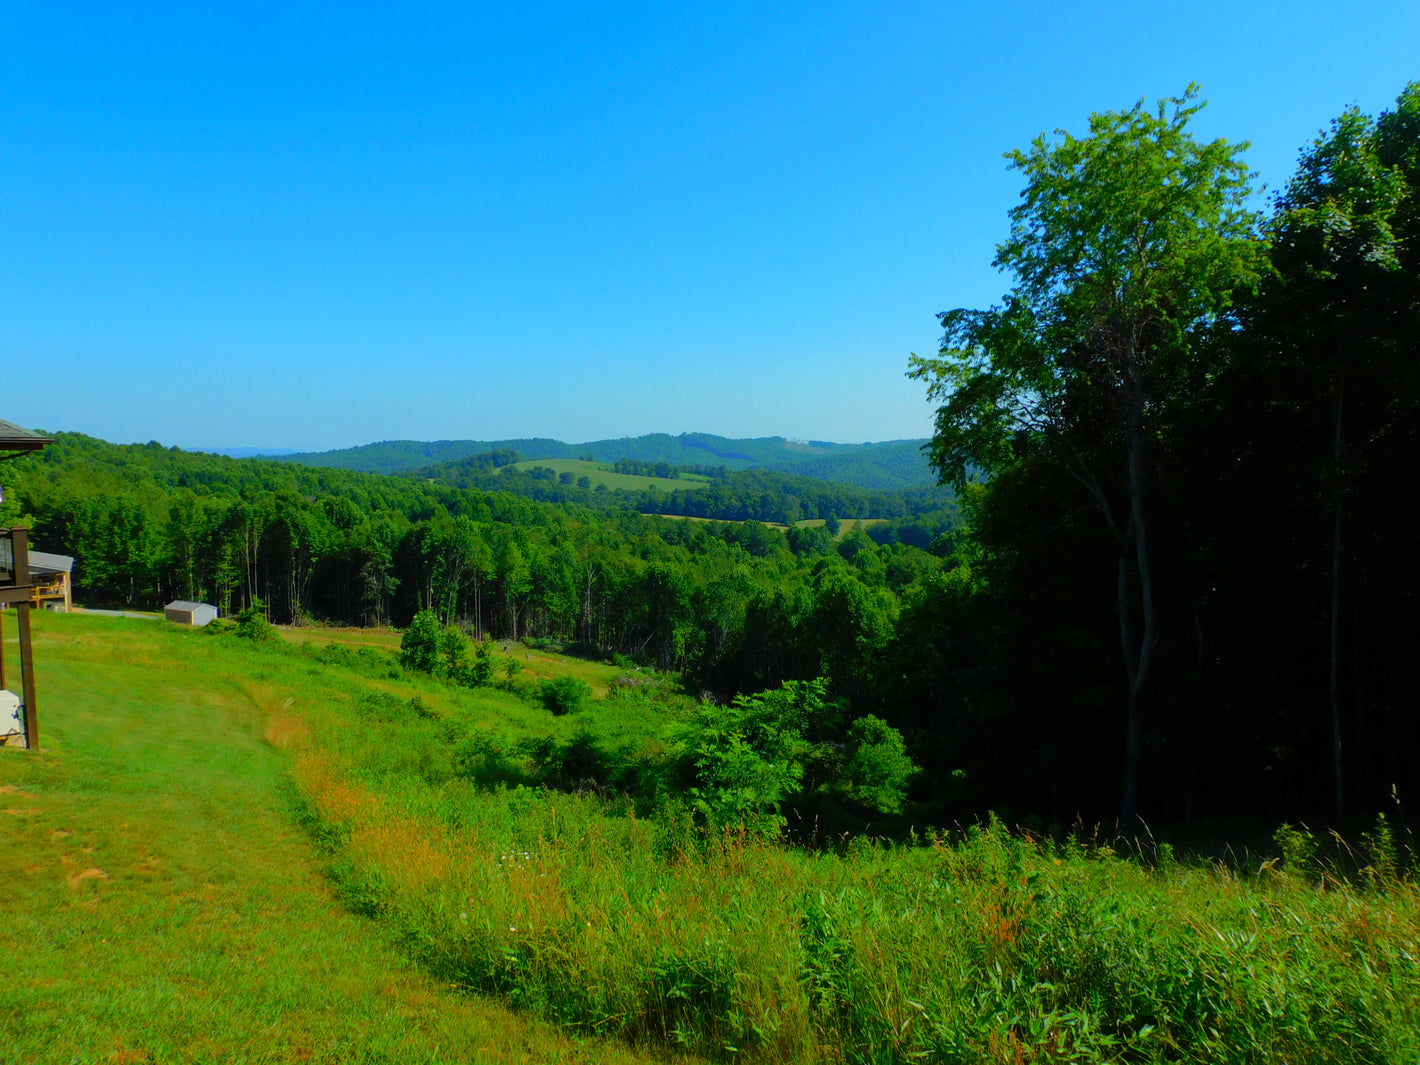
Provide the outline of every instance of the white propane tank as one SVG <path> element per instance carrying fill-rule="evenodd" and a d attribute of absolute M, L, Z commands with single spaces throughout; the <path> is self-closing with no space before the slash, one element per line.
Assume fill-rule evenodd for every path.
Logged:
<path fill-rule="evenodd" d="M 0 745 L 3 745 L 6 737 L 15 735 L 24 736 L 23 716 L 21 708 L 21 700 L 16 694 L 6 689 L 0 689 Z"/>

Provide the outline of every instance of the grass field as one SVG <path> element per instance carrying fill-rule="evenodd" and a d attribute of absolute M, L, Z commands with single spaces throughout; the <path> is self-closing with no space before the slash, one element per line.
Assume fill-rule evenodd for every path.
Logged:
<path fill-rule="evenodd" d="M 578 1040 L 492 1000 L 459 991 L 414 965 L 392 942 L 387 926 L 355 915 L 337 899 L 291 783 L 291 742 L 307 729 L 290 708 L 317 698 L 333 671 L 151 621 L 37 614 L 35 622 L 42 750 L 0 752 L 0 884 L 4 885 L 6 918 L 0 925 L 0 1062 L 585 1062 L 650 1060 L 625 1046 Z M 15 662 L 12 624 L 6 661 Z"/>
<path fill-rule="evenodd" d="M 497 677 L 506 677 L 508 663 L 513 663 L 522 682 L 534 682 L 562 675 L 574 676 L 588 684 L 596 698 L 604 698 L 613 678 L 623 672 L 619 667 L 603 662 L 587 660 L 529 647 L 517 641 L 495 641 L 494 669 Z M 296 628 L 281 628 L 277 630 L 282 638 L 293 645 L 320 648 L 333 645 L 354 649 L 368 649 L 394 656 L 399 651 L 402 632 L 394 629 L 366 629 L 341 627 L 303 626 Z"/>
<path fill-rule="evenodd" d="M 557 718 L 517 689 L 532 673 L 611 668 L 513 646 L 513 690 L 460 689 L 392 667 L 393 632 L 353 649 L 333 630 L 301 630 L 266 646 L 147 621 L 44 614 L 36 618 L 43 751 L 0 753 L 0 882 L 9 888 L 10 919 L 0 926 L 0 1061 L 636 1061 L 651 1053 L 776 1062 L 1135 1063 L 1189 1062 L 1414 1065 L 1420 1055 L 1420 893 L 1405 871 L 1406 842 L 1381 823 L 1344 866 L 1318 863 L 1305 833 L 1283 834 L 1283 861 L 1189 862 L 1149 843 L 1127 858 L 1097 838 L 1037 839 L 993 823 L 897 845 L 861 838 L 813 852 L 733 833 L 705 837 L 673 796 L 650 811 L 606 790 L 521 787 L 528 742 L 617 748 L 650 766 L 683 704 L 626 693 Z"/>
<path fill-rule="evenodd" d="M 843 518 L 840 522 L 840 529 L 835 539 L 841 539 L 855 530 L 864 530 L 887 523 L 889 519 L 881 518 L 869 518 L 865 519 Z M 825 519 L 807 519 L 794 523 L 799 527 L 822 527 L 825 523 Z"/>
<path fill-rule="evenodd" d="M 840 530 L 834 540 L 840 540 L 856 529 L 866 530 L 877 525 L 885 524 L 889 519 L 873 519 L 840 519 Z M 683 515 L 660 515 L 673 520 L 700 521 L 723 521 L 727 524 L 743 524 L 743 522 Z M 812 527 L 822 527 L 826 520 L 821 519 L 806 519 L 796 522 L 795 526 L 803 528 Z M 775 529 L 785 531 L 790 527 L 780 523 L 768 522 L 763 524 Z"/>
<path fill-rule="evenodd" d="M 559 473 L 572 473 L 575 478 L 588 477 L 593 488 L 602 483 L 610 490 L 623 490 L 644 491 L 654 487 L 666 492 L 677 490 L 685 491 L 704 487 L 711 482 L 708 477 L 692 474 L 682 474 L 678 479 L 650 477 L 616 473 L 609 464 L 575 459 L 553 459 L 528 460 L 516 463 L 515 467 L 522 470 L 530 470 L 537 467 L 549 468 Z"/>

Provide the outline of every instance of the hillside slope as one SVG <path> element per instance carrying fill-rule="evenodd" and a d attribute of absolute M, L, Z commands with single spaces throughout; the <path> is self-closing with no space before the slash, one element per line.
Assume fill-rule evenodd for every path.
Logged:
<path fill-rule="evenodd" d="M 423 442 L 406 440 L 386 441 L 326 452 L 294 454 L 274 457 L 278 461 L 389 474 L 455 461 L 477 454 L 506 449 L 516 451 L 525 460 L 578 458 L 590 454 L 603 463 L 629 459 L 683 466 L 723 466 L 735 470 L 755 468 L 796 474 L 873 489 L 913 487 L 936 483 L 921 449 L 925 440 L 904 440 L 850 445 L 823 441 L 795 441 L 780 437 L 732 439 L 704 433 L 686 433 L 678 435 L 653 434 L 572 444 L 545 438 L 530 438 L 489 441 L 464 440 Z"/>
<path fill-rule="evenodd" d="M 334 895 L 325 856 L 302 824 L 288 774 L 307 727 L 292 714 L 321 702 L 311 663 L 255 653 L 251 647 L 156 622 L 35 612 L 36 664 L 40 684 L 41 750 L 0 752 L 0 880 L 5 885 L 10 917 L 0 927 L 0 1062 L 250 1062 L 567 1063 L 667 1061 L 672 1053 L 647 1054 L 612 1042 L 579 1040 L 495 1001 L 461 992 L 415 965 L 394 946 L 388 926 L 356 915 Z M 360 683 L 325 665 L 319 676 Z M 8 626 L 7 659 L 15 654 L 13 627 Z"/>

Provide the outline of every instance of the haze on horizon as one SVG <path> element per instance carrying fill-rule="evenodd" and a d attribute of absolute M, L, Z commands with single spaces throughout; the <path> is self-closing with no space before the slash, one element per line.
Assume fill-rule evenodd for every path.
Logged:
<path fill-rule="evenodd" d="M 1298 151 L 1350 103 L 1376 114 L 1415 76 L 1420 7 L 1394 2 L 1335 7 L 1312 2 L 1151 9 L 1111 2 L 1080 10 L 1017 0 L 986 9 L 967 4 L 549 5 L 530 12 L 484 6 L 265 6 L 214 12 L 184 6 L 25 8 L 10 13 L 0 71 L 4 195 L 0 197 L 0 350 L 8 364 L 3 417 L 28 426 L 191 447 L 341 448 L 388 439 L 498 439 L 541 436 L 576 442 L 657 432 L 874 442 L 930 435 L 932 414 L 920 386 L 903 378 L 908 353 L 935 349 L 937 310 L 993 303 L 1007 285 L 989 265 L 1021 184 L 1000 156 L 1059 126 L 1081 130 L 1089 113 L 1178 93 L 1195 80 L 1211 103 L 1195 126 L 1200 136 L 1252 141 L 1247 160 L 1274 189 L 1289 178 Z"/>

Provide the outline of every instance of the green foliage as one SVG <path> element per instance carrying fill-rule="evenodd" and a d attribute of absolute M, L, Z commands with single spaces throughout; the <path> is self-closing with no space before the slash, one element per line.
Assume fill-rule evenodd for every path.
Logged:
<path fill-rule="evenodd" d="M 864 519 L 893 520 L 929 513 L 951 503 L 951 492 L 925 483 L 926 464 L 916 443 L 904 452 L 915 472 L 900 484 L 859 485 L 852 476 L 822 477 L 780 469 L 740 469 L 626 461 L 613 466 L 568 458 L 525 462 L 497 470 L 477 460 L 457 461 L 411 471 L 409 476 L 417 481 L 470 489 L 511 492 L 542 502 L 603 508 L 621 507 L 649 513 L 728 521 L 757 521 L 788 525 L 829 513 L 857 515 Z"/>
<path fill-rule="evenodd" d="M 675 785 L 684 792 L 704 824 L 714 830 L 740 827 L 771 838 L 784 826 L 780 808 L 793 796 L 809 792 L 839 796 L 881 812 L 900 812 L 907 783 L 916 769 L 907 755 L 901 733 L 870 714 L 844 727 L 844 703 L 829 697 L 825 679 L 794 681 L 752 696 L 739 696 L 727 706 L 701 706 L 676 737 L 681 756 Z"/>
<path fill-rule="evenodd" d="M 272 639 L 275 635 L 275 629 L 268 620 L 266 614 L 266 604 L 259 598 L 254 600 L 236 615 L 234 633 L 238 637 L 260 642 Z"/>
<path fill-rule="evenodd" d="M 876 716 L 867 715 L 854 721 L 848 731 L 845 744 L 846 752 L 839 788 L 849 798 L 873 809 L 890 813 L 900 813 L 909 781 L 918 770 L 907 753 L 902 735 Z"/>
<path fill-rule="evenodd" d="M 485 638 L 476 645 L 472 663 L 462 679 L 471 686 L 482 686 L 490 684 L 493 678 L 493 644 L 491 638 Z"/>
<path fill-rule="evenodd" d="M 1071 424 L 1072 400 L 1091 391 L 1125 394 L 1132 389 L 1166 400 L 1172 360 L 1188 356 L 1193 331 L 1230 307 L 1236 291 L 1255 284 L 1264 270 L 1264 247 L 1255 237 L 1260 219 L 1247 209 L 1249 173 L 1239 157 L 1245 145 L 1195 141 L 1187 127 L 1200 108 L 1192 85 L 1181 98 L 1161 100 L 1154 115 L 1139 104 L 1127 111 L 1092 114 L 1085 138 L 1061 132 L 1055 142 L 1039 136 L 1027 151 L 1014 150 L 1007 156 L 1027 180 L 1021 203 L 1011 210 L 1012 234 L 998 249 L 994 265 L 1013 274 L 1018 282 L 1001 307 L 986 311 L 954 310 L 940 316 L 946 331 L 938 359 L 913 358 L 911 376 L 929 381 L 929 395 L 946 401 L 939 411 L 930 453 L 944 480 L 963 488 L 980 469 L 996 470 L 1008 463 L 1015 432 L 1043 435 L 1065 463 L 1081 463 L 1083 440 L 1067 445 L 1084 428 Z"/>
<path fill-rule="evenodd" d="M 473 728 L 452 749 L 452 762 L 455 774 L 483 788 L 492 788 L 522 784 L 525 777 L 515 755 L 505 740 L 486 728 Z"/>
<path fill-rule="evenodd" d="M 742 826 L 758 835 L 775 836 L 782 827 L 779 806 L 797 789 L 804 775 L 804 762 L 809 749 L 797 721 L 811 716 L 824 708 L 823 684 L 817 682 L 787 683 L 777 691 L 738 697 L 727 707 L 705 706 L 699 708 L 678 739 L 684 750 L 682 785 L 694 808 L 711 829 Z"/>
<path fill-rule="evenodd" d="M 293 795 L 292 777 L 309 731 L 351 712 L 346 691 L 367 691 L 365 678 L 341 664 L 282 650 L 285 642 L 218 639 L 145 620 L 35 612 L 36 659 L 44 664 L 41 756 L 11 751 L 0 759 L 0 793 L 21 815 L 0 815 L 0 880 L 27 916 L 0 923 L 0 954 L 10 968 L 0 990 L 0 1060 L 31 1065 L 113 1061 L 432 1063 L 483 1061 L 515 1032 L 519 1053 L 537 1061 L 630 1065 L 659 1059 L 607 1041 L 585 1042 L 493 1001 L 476 999 L 416 966 L 390 939 L 389 926 L 352 918 L 328 888 L 337 866 L 380 921 L 392 921 L 392 879 L 369 876 L 344 852 L 349 830 L 328 820 L 312 789 Z M 426 747 L 427 724 L 405 717 L 400 743 Z M 271 705 L 252 700 L 254 666 Z M 15 654 L 15 627 L 6 621 L 6 658 Z"/>
<path fill-rule="evenodd" d="M 437 618 L 432 611 L 424 610 L 415 615 L 401 638 L 399 660 L 403 668 L 428 673 L 434 672 L 439 662 L 441 631 Z"/>
<path fill-rule="evenodd" d="M 573 714 L 582 709 L 591 695 L 590 685 L 575 677 L 563 675 L 544 680 L 539 687 L 539 697 L 546 708 L 555 715 Z"/>
<path fill-rule="evenodd" d="M 462 677 L 466 671 L 469 654 L 468 640 L 458 628 L 450 625 L 439 634 L 439 653 L 442 659 L 442 667 L 446 676 L 455 679 Z"/>
<path fill-rule="evenodd" d="M 1287 870 L 1301 877 L 1311 877 L 1317 870 L 1317 861 L 1319 853 L 1319 845 L 1315 837 L 1306 826 L 1295 826 L 1285 823 L 1278 828 L 1273 837 L 1274 842 L 1280 850 Z"/>
<path fill-rule="evenodd" d="M 1390 880 L 1396 878 L 1400 865 L 1400 855 L 1395 832 L 1386 817 L 1385 812 L 1377 813 L 1373 827 L 1362 835 L 1361 840 L 1368 862 L 1368 867 L 1376 878 L 1383 880 Z"/>

